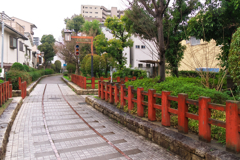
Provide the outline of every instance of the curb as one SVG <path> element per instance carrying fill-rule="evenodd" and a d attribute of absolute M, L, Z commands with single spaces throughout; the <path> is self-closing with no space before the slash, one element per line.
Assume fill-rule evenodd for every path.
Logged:
<path fill-rule="evenodd" d="M 4 111 L 0 117 L 0 134 L 1 132 L 0 141 L 0 159 L 2 160 L 4 158 L 6 151 L 8 141 L 11 130 L 11 128 L 16 117 L 20 108 L 21 108 L 23 101 L 21 97 L 15 97 L 11 103 L 9 105 Z"/>
<path fill-rule="evenodd" d="M 113 105 L 101 100 L 89 96 L 85 98 L 85 102 L 90 105 L 97 110 L 110 117 L 118 121 L 129 129 L 147 138 L 153 142 L 165 148 L 178 155 L 185 160 L 239 160 L 239 157 L 237 157 L 233 154 L 229 152 L 217 150 L 205 142 L 197 141 L 177 132 L 170 130 L 166 127 L 159 126 L 152 123 L 133 116 L 117 108 Z"/>
<path fill-rule="evenodd" d="M 93 95 L 97 95 L 98 93 L 98 89 L 83 89 L 78 86 L 72 82 L 69 81 L 63 77 L 61 77 L 64 82 L 72 89 L 78 94 L 76 95 L 89 95 L 89 94 Z"/>

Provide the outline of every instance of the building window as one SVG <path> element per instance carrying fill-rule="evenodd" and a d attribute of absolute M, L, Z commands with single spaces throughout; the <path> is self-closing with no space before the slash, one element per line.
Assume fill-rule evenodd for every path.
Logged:
<path fill-rule="evenodd" d="M 89 8 L 92 9 L 92 7 Z"/>
<path fill-rule="evenodd" d="M 138 64 L 138 68 L 143 68 L 143 64 Z"/>
<path fill-rule="evenodd" d="M 92 17 L 91 15 L 90 18 Z"/>
<path fill-rule="evenodd" d="M 146 67 L 149 68 L 151 67 L 150 64 L 146 64 Z"/>
<path fill-rule="evenodd" d="M 23 48 L 23 44 L 20 40 L 19 45 L 19 50 L 23 52 L 24 50 L 23 51 L 24 46 Z"/>
<path fill-rule="evenodd" d="M 91 11 L 90 13 L 92 13 Z"/>
<path fill-rule="evenodd" d="M 140 49 L 140 45 L 136 45 L 136 49 Z"/>
<path fill-rule="evenodd" d="M 89 13 L 87 11 L 84 13 Z"/>
<path fill-rule="evenodd" d="M 141 45 L 141 49 L 145 49 L 145 45 Z"/>
<path fill-rule="evenodd" d="M 13 37 L 10 36 L 10 48 L 15 49 L 17 46 L 17 39 Z"/>
<path fill-rule="evenodd" d="M 97 9 L 97 7 L 94 8 Z"/>
<path fill-rule="evenodd" d="M 98 18 L 98 16 L 95 16 L 95 18 Z"/>
<path fill-rule="evenodd" d="M 89 7 L 84 7 L 87 9 Z"/>
<path fill-rule="evenodd" d="M 98 12 L 95 12 L 95 14 L 98 14 Z"/>

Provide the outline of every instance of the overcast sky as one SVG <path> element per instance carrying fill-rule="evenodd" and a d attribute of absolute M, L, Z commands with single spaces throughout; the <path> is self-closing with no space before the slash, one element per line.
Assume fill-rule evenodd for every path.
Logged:
<path fill-rule="evenodd" d="M 116 7 L 122 10 L 126 8 L 125 4 L 120 0 L 68 0 L 66 1 L 60 0 L 7 0 L 1 0 L 0 7 L 0 12 L 4 11 L 8 16 L 12 17 L 16 17 L 21 19 L 33 23 L 38 27 L 34 31 L 34 37 L 38 37 L 41 39 L 42 35 L 47 34 L 52 34 L 57 41 L 61 36 L 61 31 L 65 26 L 64 22 L 64 18 L 70 17 L 75 14 L 81 14 L 81 5 L 100 5 L 104 6 L 109 9 L 112 7 Z"/>

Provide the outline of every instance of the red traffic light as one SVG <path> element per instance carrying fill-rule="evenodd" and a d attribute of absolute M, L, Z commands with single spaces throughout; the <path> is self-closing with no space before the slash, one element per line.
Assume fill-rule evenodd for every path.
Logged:
<path fill-rule="evenodd" d="M 79 45 L 76 45 L 75 48 L 75 54 L 78 55 L 79 55 Z"/>

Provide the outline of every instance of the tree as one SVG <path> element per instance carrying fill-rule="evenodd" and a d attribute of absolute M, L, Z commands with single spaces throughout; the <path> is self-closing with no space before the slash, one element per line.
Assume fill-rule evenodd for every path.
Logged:
<path fill-rule="evenodd" d="M 183 31 L 183 26 L 189 18 L 190 13 L 197 9 L 199 5 L 198 0 L 192 0 L 188 1 L 184 0 L 175 0 L 170 8 L 168 5 L 169 1 L 166 3 L 161 0 L 157 2 L 155 1 L 151 2 L 149 1 L 139 0 L 131 4 L 131 8 L 125 12 L 125 17 L 124 15 L 123 20 L 126 24 L 127 32 L 132 32 L 140 37 L 143 43 L 147 43 L 147 47 L 152 44 L 157 52 L 155 55 L 155 60 L 160 60 L 159 64 L 160 66 L 159 72 L 161 77 L 160 81 L 163 81 L 165 78 L 165 61 L 167 62 L 171 70 L 172 76 L 178 76 L 178 69 L 179 63 L 182 59 L 185 48 L 180 42 L 185 39 L 185 35 Z M 149 49 L 152 51 L 152 48 Z"/>
<path fill-rule="evenodd" d="M 104 67 L 106 67 L 104 69 L 105 73 L 105 77 L 109 77 L 107 75 L 108 70 L 109 72 L 110 70 L 111 65 L 113 67 L 115 67 L 117 65 L 116 62 L 116 61 L 112 56 L 111 58 L 110 54 L 105 53 L 100 56 L 103 58 Z"/>
<path fill-rule="evenodd" d="M 76 69 L 76 66 L 74 64 L 70 63 L 68 63 L 66 69 L 67 69 L 69 73 L 74 73 Z"/>
<path fill-rule="evenodd" d="M 104 34 L 103 34 L 96 36 L 94 44 L 95 47 L 97 52 L 102 53 L 107 52 L 109 55 L 117 60 L 119 64 L 120 69 L 121 68 L 123 67 L 125 63 L 125 59 L 123 53 L 123 49 L 126 47 L 132 47 L 133 45 L 133 41 L 129 38 L 131 37 L 131 33 L 126 32 L 126 29 L 124 23 L 123 23 L 121 18 L 119 19 L 116 17 L 108 17 L 105 22 L 104 24 L 107 28 L 111 30 L 110 32 L 112 33 L 114 38 L 109 40 L 106 39 Z"/>
<path fill-rule="evenodd" d="M 56 60 L 54 64 L 55 64 L 55 68 L 56 72 L 58 72 L 59 73 L 61 69 L 61 64 L 62 66 L 61 61 L 57 60 Z"/>
<path fill-rule="evenodd" d="M 39 51 L 44 52 L 44 64 L 45 66 L 48 62 L 52 62 L 50 61 L 54 59 L 53 58 L 55 55 L 54 48 L 53 48 L 55 40 L 53 36 L 54 35 L 49 34 L 51 35 L 43 35 L 40 42 L 42 43 L 42 44 L 38 46 L 38 50 L 41 50 Z"/>
<path fill-rule="evenodd" d="M 79 15 L 74 14 L 71 18 L 70 20 L 70 18 L 66 18 L 64 19 L 66 26 L 66 28 L 70 30 L 74 30 L 74 31 L 76 34 L 80 32 L 81 31 L 81 27 L 84 23 L 85 21 L 82 15 L 81 14 Z"/>
<path fill-rule="evenodd" d="M 221 62 L 221 66 L 225 68 L 226 70 L 228 67 L 228 59 L 229 51 L 233 33 L 237 30 L 238 27 L 240 27 L 240 18 L 238 18 L 240 14 L 240 9 L 239 0 L 218 0 L 210 2 L 211 1 L 207 0 L 206 3 L 196 16 L 190 19 L 188 24 L 187 33 L 190 36 L 194 36 L 199 39 L 202 39 L 209 42 L 210 40 L 214 39 L 216 42 L 216 46 L 221 46 L 221 48 L 222 52 L 218 55 L 218 58 Z"/>
<path fill-rule="evenodd" d="M 240 82 L 240 61 L 239 63 L 240 55 L 240 26 L 235 33 L 234 33 L 232 37 L 232 41 L 230 47 L 228 63 L 229 63 L 229 68 L 230 74 L 233 78 L 234 82 L 239 86 Z"/>

